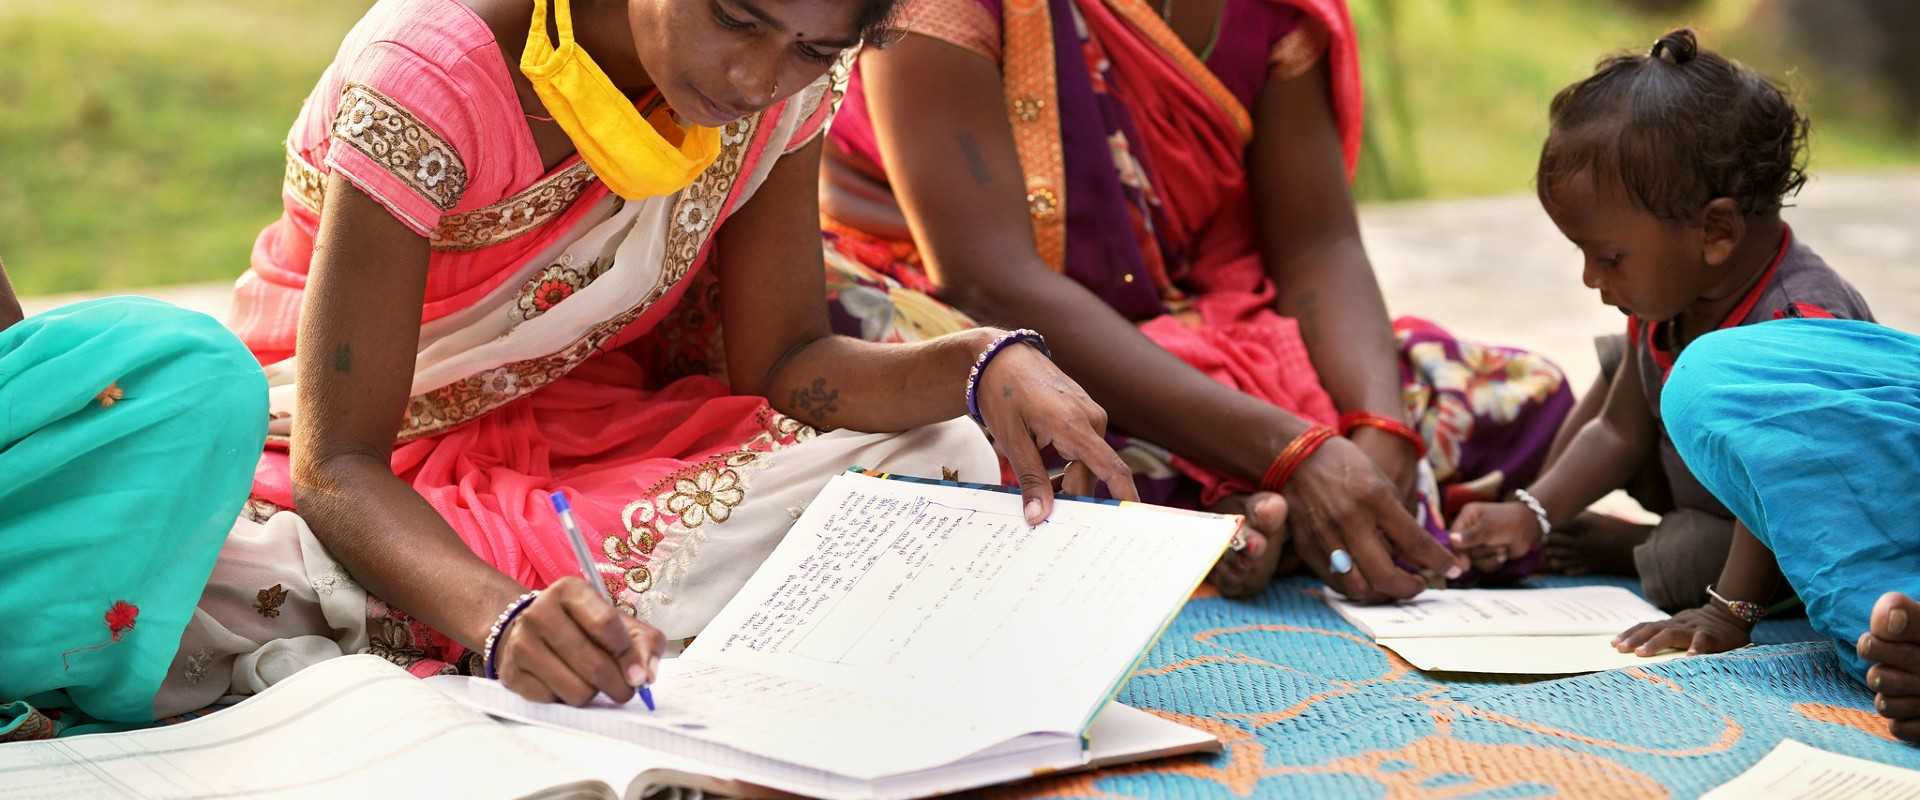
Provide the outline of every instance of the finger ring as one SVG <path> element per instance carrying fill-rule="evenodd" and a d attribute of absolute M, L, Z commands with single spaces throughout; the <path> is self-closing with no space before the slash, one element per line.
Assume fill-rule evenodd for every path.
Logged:
<path fill-rule="evenodd" d="M 1247 538 L 1244 529 L 1236 531 L 1229 544 L 1229 549 L 1236 552 L 1243 551 L 1247 546 Z"/>
<path fill-rule="evenodd" d="M 1058 472 L 1049 473 L 1049 482 L 1057 485 L 1062 484 L 1070 469 L 1075 465 L 1076 461 L 1067 461 L 1062 466 Z"/>
<path fill-rule="evenodd" d="M 1353 565 L 1350 555 L 1343 549 L 1334 549 L 1329 557 L 1331 571 L 1336 574 L 1345 574 L 1351 571 Z"/>

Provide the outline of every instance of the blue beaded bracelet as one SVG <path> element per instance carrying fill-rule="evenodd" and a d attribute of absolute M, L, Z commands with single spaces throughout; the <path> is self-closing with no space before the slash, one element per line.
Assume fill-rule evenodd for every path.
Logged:
<path fill-rule="evenodd" d="M 1025 328 L 1005 332 L 986 347 L 973 364 L 966 388 L 966 403 L 969 417 L 985 429 L 986 424 L 979 407 L 978 388 L 979 381 L 990 362 L 1009 345 L 1020 343 L 1032 345 L 1051 359 L 1051 353 L 1043 338 L 1038 332 Z"/>
<path fill-rule="evenodd" d="M 483 648 L 483 661 L 485 677 L 494 680 L 499 680 L 497 669 L 498 661 L 497 656 L 498 646 L 508 625 L 516 619 L 541 594 L 537 589 L 520 595 L 496 620 L 492 626 Z"/>

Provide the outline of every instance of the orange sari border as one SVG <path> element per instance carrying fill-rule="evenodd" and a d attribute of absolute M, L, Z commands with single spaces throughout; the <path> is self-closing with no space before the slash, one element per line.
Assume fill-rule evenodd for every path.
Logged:
<path fill-rule="evenodd" d="M 1037 253 L 1055 273 L 1064 272 L 1066 243 L 1065 206 L 1068 199 L 1058 103 L 1053 25 L 1047 0 L 1006 0 L 1003 11 L 1003 79 L 1009 119 L 1027 190 L 1026 197 Z"/>

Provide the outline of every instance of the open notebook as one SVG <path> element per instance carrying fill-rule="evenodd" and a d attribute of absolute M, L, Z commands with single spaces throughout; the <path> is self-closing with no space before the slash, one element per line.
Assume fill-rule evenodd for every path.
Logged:
<path fill-rule="evenodd" d="M 918 797 L 1062 771 L 1219 748 L 1213 736 L 1110 701 L 1118 688 L 1226 547 L 1237 519 L 1135 505 L 1061 501 L 1050 523 L 1028 529 L 1017 494 L 849 474 L 834 478 L 745 587 L 681 658 L 664 662 L 655 689 L 660 711 L 606 703 L 585 709 L 525 703 L 493 682 L 459 678 L 416 679 L 375 656 L 357 656 L 321 663 L 230 709 L 177 726 L 0 747 L 0 798 L 89 796 L 168 798 L 396 796 L 403 795 L 636 797 L 650 783 L 673 783 L 744 795 L 777 793 L 856 798 Z"/>
<path fill-rule="evenodd" d="M 134 798 L 150 800 L 209 800 L 219 798 L 460 797 L 485 798 L 622 798 L 638 800 L 646 789 L 657 784 L 691 785 L 741 797 L 771 793 L 752 776 L 694 759 L 582 732 L 499 720 L 451 697 L 377 656 L 357 655 L 318 664 L 232 708 L 177 725 L 130 732 L 0 745 L 0 798 Z M 1098 717 L 1091 730 L 1090 766 L 1215 748 L 1213 737 L 1115 703 Z"/>
<path fill-rule="evenodd" d="M 1426 592 L 1405 603 L 1382 605 L 1353 604 L 1328 588 L 1324 599 L 1342 617 L 1421 670 L 1532 675 L 1574 674 L 1649 664 L 1678 657 L 1678 652 L 1644 658 L 1615 651 L 1610 641 L 1635 624 L 1666 619 L 1667 615 L 1626 589 L 1606 585 L 1547 589 L 1438 590 Z"/>
<path fill-rule="evenodd" d="M 430 682 L 476 706 L 509 718 L 589 731 L 702 762 L 769 788 L 809 795 L 862 798 L 915 797 L 977 787 L 1093 763 L 1088 731 L 1104 709 L 1131 730 L 1146 731 L 1148 720 L 1109 701 L 1227 546 L 1238 526 L 1237 518 L 1129 504 L 1062 501 L 1048 523 L 1032 529 L 1023 522 L 1018 495 L 988 489 L 850 473 L 832 479 L 754 576 L 680 658 L 664 663 L 654 689 L 658 710 L 606 702 L 584 709 L 526 703 L 493 682 L 443 677 Z M 1140 756 L 1179 750 L 1181 738 L 1170 729 L 1142 740 Z M 1204 746 L 1208 736 L 1190 731 L 1189 743 Z"/>

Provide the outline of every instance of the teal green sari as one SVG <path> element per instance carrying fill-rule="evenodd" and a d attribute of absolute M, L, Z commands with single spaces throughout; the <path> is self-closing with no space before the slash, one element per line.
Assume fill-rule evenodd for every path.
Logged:
<path fill-rule="evenodd" d="M 0 742 L 130 726 L 154 721 L 153 698 L 172 662 L 228 531 L 244 502 L 265 434 L 267 407 L 264 376 L 244 346 L 212 318 L 141 298 L 109 298 L 52 310 L 0 331 Z"/>

